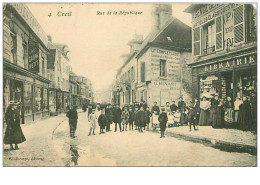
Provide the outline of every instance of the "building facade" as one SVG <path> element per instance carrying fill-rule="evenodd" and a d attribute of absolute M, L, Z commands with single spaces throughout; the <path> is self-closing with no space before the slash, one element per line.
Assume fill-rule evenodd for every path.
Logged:
<path fill-rule="evenodd" d="M 3 93 L 4 97 L 3 102 L 4 113 L 8 106 L 8 102 L 12 100 L 20 102 L 21 120 L 22 123 L 26 123 L 38 120 L 49 116 L 49 105 L 48 98 L 49 94 L 48 90 L 50 81 L 47 78 L 47 56 L 48 52 L 47 43 L 47 37 L 39 24 L 25 4 L 4 4 L 3 7 L 3 81 Z"/>
<path fill-rule="evenodd" d="M 213 94 L 219 94 L 220 97 L 224 99 L 229 95 L 234 101 L 236 97 L 247 96 L 252 98 L 256 97 L 257 87 L 257 45 L 256 38 L 257 34 L 256 29 L 256 9 L 250 4 L 194 4 L 187 8 L 185 11 L 192 14 L 192 23 L 193 59 L 189 65 L 192 67 L 192 86 L 193 98 L 200 98 L 204 96 L 211 98 Z"/>
<path fill-rule="evenodd" d="M 49 49 L 47 73 L 48 78 L 51 82 L 49 94 L 49 102 L 50 110 L 51 114 L 56 115 L 60 113 L 66 112 L 68 106 L 70 106 L 69 81 L 69 76 L 70 68 L 68 54 L 69 50 L 67 45 L 61 44 L 52 43 L 52 41 L 51 36 L 48 36 L 49 41 L 48 46 Z"/>

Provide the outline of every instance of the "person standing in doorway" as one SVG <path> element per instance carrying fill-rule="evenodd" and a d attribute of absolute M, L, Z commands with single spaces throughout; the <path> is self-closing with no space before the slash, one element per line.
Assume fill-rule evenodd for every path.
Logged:
<path fill-rule="evenodd" d="M 166 111 L 165 113 L 165 109 L 162 109 L 162 111 L 158 118 L 158 120 L 160 123 L 160 127 L 161 137 L 159 138 L 165 137 L 165 136 L 164 133 L 165 135 L 166 125 L 168 121 L 168 117 Z"/>
<path fill-rule="evenodd" d="M 120 132 L 122 132 L 121 123 L 121 116 L 122 112 L 121 109 L 120 109 L 118 104 L 116 104 L 115 107 L 113 114 L 114 121 L 115 125 L 115 132 L 117 132 L 117 125 L 119 125 Z"/>
<path fill-rule="evenodd" d="M 95 109 L 92 109 L 92 110 L 91 114 L 90 114 L 88 119 L 90 123 L 90 130 L 88 136 L 92 135 L 91 134 L 91 132 L 94 136 L 95 134 L 95 130 L 97 123 L 97 118 L 95 113 Z"/>
<path fill-rule="evenodd" d="M 201 108 L 200 114 L 199 125 L 201 126 L 205 126 L 209 125 L 209 114 L 210 102 L 206 99 L 205 95 L 202 99 L 202 101 L 200 103 L 200 110 Z"/>
<path fill-rule="evenodd" d="M 77 111 L 77 106 L 74 106 L 73 109 L 69 110 L 69 113 L 68 111 L 67 116 L 69 120 L 70 132 L 70 136 L 71 138 L 75 138 L 76 137 L 75 134 L 77 127 L 78 114 Z"/>
<path fill-rule="evenodd" d="M 18 150 L 18 144 L 22 143 L 27 140 L 26 139 L 22 131 L 20 124 L 20 113 L 17 107 L 17 102 L 12 101 L 10 102 L 6 112 L 5 117 L 6 122 L 7 126 L 4 137 L 4 144 L 8 144 L 10 145 L 10 149 L 13 150 L 13 149 Z M 13 148 L 13 143 L 15 146 L 15 148 Z"/>

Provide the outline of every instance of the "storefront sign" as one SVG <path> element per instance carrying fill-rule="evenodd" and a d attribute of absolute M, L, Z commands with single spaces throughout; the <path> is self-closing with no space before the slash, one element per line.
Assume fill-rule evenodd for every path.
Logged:
<path fill-rule="evenodd" d="M 38 43 L 31 40 L 29 40 L 28 51 L 28 57 L 29 71 L 31 71 L 35 73 L 39 73 L 39 47 Z"/>
<path fill-rule="evenodd" d="M 152 81 L 151 84 L 153 87 L 163 89 L 176 90 L 180 90 L 180 82 L 164 81 Z"/>
<path fill-rule="evenodd" d="M 206 65 L 204 68 L 204 70 L 205 72 L 210 71 L 216 70 L 224 68 L 232 68 L 236 66 L 248 65 L 249 64 L 256 63 L 256 55 L 250 55 L 248 56 L 240 57 L 238 58 L 225 61 L 217 62 L 213 64 Z"/>
<path fill-rule="evenodd" d="M 25 4 L 21 3 L 13 3 L 11 4 L 10 4 L 18 13 L 24 20 L 28 25 L 40 39 L 45 45 L 46 47 L 47 45 L 47 37 L 44 32 L 42 28 L 27 6 Z"/>
<path fill-rule="evenodd" d="M 195 28 L 202 25 L 207 23 L 219 16 L 223 15 L 227 12 L 235 8 L 239 4 L 233 4 L 221 5 L 224 7 L 219 8 L 215 8 L 218 7 L 222 4 L 209 4 L 207 5 L 206 5 L 195 12 L 193 14 L 193 19 L 198 19 L 196 18 L 202 17 L 198 21 L 193 24 L 193 28 Z M 212 9 L 215 9 L 213 12 Z"/>

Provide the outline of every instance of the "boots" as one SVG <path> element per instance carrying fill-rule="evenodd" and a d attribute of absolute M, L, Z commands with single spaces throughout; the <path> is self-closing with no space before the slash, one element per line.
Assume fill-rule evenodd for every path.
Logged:
<path fill-rule="evenodd" d="M 14 145 L 10 144 L 10 150 L 14 150 L 13 146 Z"/>
<path fill-rule="evenodd" d="M 15 150 L 19 150 L 18 146 L 19 145 L 15 144 Z"/>

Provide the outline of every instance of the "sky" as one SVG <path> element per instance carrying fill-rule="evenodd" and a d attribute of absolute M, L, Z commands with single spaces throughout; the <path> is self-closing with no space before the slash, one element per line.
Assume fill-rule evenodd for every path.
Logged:
<path fill-rule="evenodd" d="M 123 63 L 123 59 L 119 56 L 129 53 L 130 49 L 126 42 L 131 40 L 134 34 L 141 34 L 145 37 L 150 33 L 151 23 L 151 4 L 83 4 L 79 3 L 77 4 L 27 4 L 27 5 L 47 35 L 51 35 L 53 43 L 60 43 L 68 45 L 70 52 L 69 54 L 71 70 L 78 75 L 83 75 L 92 81 L 94 90 L 107 89 L 115 78 L 117 70 Z M 182 11 L 190 4 L 172 4 L 173 16 L 179 19 L 187 25 L 191 26 L 191 15 Z M 114 11 L 131 11 L 142 12 L 142 14 L 136 15 L 113 15 Z M 58 12 L 67 13 L 71 12 L 69 16 L 57 16 Z M 113 14 L 111 15 L 106 15 L 109 10 Z M 104 15 L 98 14 L 98 12 L 105 12 Z"/>

